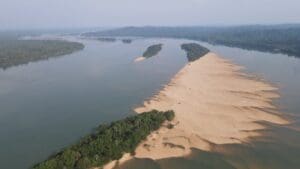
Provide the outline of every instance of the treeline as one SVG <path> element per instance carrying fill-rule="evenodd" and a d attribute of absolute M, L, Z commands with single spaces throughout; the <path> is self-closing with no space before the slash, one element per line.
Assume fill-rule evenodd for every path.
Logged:
<path fill-rule="evenodd" d="M 115 42 L 119 40 L 123 41 L 122 42 L 122 43 L 127 44 L 133 43 L 131 42 L 134 40 L 130 39 L 126 38 L 127 39 L 119 39 L 111 37 L 98 37 L 97 40 L 104 42 Z"/>
<path fill-rule="evenodd" d="M 72 53 L 76 51 L 84 49 L 84 45 L 80 43 L 57 40 L 21 40 L 5 38 L 6 39 L 0 39 L 0 68 L 5 69 L 14 66 L 36 61 L 43 60 L 47 59 L 51 57 L 55 57 Z"/>
<path fill-rule="evenodd" d="M 126 44 L 128 44 L 132 43 L 133 40 L 131 39 L 122 39 L 122 42 Z"/>
<path fill-rule="evenodd" d="M 143 57 L 148 58 L 149 58 L 156 55 L 162 50 L 162 45 L 164 44 L 157 44 L 149 46 L 145 52 L 143 53 Z"/>
<path fill-rule="evenodd" d="M 196 43 L 188 43 L 186 44 L 182 44 L 181 47 L 187 54 L 188 61 L 191 62 L 196 60 L 210 52 L 209 49 L 206 48 Z"/>
<path fill-rule="evenodd" d="M 275 53 L 281 53 L 293 56 L 300 57 L 300 25 L 287 25 L 274 25 L 266 26 L 260 25 L 246 26 L 224 27 L 129 27 L 105 31 L 100 32 L 86 33 L 86 36 L 101 36 L 105 35 L 114 36 L 132 36 L 155 37 L 161 37 L 184 38 L 194 40 L 198 40 L 207 42 L 213 44 L 219 44 L 229 46 L 238 47 L 246 49 L 270 52 Z"/>
<path fill-rule="evenodd" d="M 100 37 L 96 39 L 103 42 L 115 42 L 118 40 L 116 38 L 104 37 Z"/>
<path fill-rule="evenodd" d="M 52 156 L 47 160 L 41 163 L 34 166 L 33 169 L 88 169 L 92 167 L 100 167 L 109 162 L 113 160 L 120 159 L 124 153 L 130 153 L 134 154 L 134 152 L 139 143 L 143 140 L 153 131 L 159 129 L 163 122 L 173 120 L 175 115 L 173 111 L 160 112 L 155 110 L 151 110 L 153 111 L 143 113 L 138 115 L 126 118 L 126 119 L 114 122 L 108 125 L 101 125 L 91 134 L 87 136 L 82 139 L 76 144 L 71 146 Z"/>
<path fill-rule="evenodd" d="M 129 44 L 133 42 L 133 39 L 127 38 L 119 38 L 107 36 L 82 36 L 85 34 L 81 35 L 81 38 L 86 39 L 97 40 L 103 42 L 115 42 L 120 41 L 125 44 Z"/>

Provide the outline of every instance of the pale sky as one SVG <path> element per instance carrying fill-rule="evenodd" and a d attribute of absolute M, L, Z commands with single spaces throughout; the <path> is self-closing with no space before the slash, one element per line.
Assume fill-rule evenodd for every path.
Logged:
<path fill-rule="evenodd" d="M 173 26 L 196 25 L 204 26 L 207 25 L 230 25 L 253 24 L 267 24 L 290 23 L 300 23 L 300 0 L 0 0 L 0 29 L 19 29 L 42 28 L 66 28 L 124 26 L 135 26 L 152 25 Z"/>

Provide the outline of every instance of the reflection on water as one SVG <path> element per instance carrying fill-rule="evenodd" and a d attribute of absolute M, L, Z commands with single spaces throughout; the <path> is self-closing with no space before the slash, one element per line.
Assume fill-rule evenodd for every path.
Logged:
<path fill-rule="evenodd" d="M 274 54 L 244 50 L 236 48 L 232 48 L 221 46 L 214 46 L 204 43 L 204 46 L 237 64 L 245 66 L 245 71 L 256 74 L 270 82 L 280 89 L 281 98 L 275 101 L 285 117 L 291 119 L 292 124 L 284 126 L 276 125 L 263 122 L 257 122 L 266 126 L 266 129 L 260 131 L 263 136 L 250 138 L 248 142 L 240 144 L 212 145 L 212 152 L 207 152 L 194 149 L 191 155 L 185 157 L 164 159 L 155 161 L 147 159 L 135 159 L 130 161 L 119 167 L 122 169 L 138 169 L 148 165 L 152 169 L 230 169 L 234 168 L 241 169 L 300 169 L 300 110 L 300 59 L 294 58 L 279 54 Z"/>

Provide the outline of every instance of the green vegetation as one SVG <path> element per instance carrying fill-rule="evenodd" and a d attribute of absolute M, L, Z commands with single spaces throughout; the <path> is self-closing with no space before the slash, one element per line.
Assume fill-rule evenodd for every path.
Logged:
<path fill-rule="evenodd" d="M 206 48 L 196 43 L 189 43 L 187 44 L 182 44 L 181 47 L 187 54 L 188 61 L 190 62 L 194 61 L 207 54 L 208 52 L 209 54 L 209 50 Z"/>
<path fill-rule="evenodd" d="M 122 39 L 122 42 L 126 44 L 128 44 L 132 43 L 132 39 Z"/>
<path fill-rule="evenodd" d="M 149 46 L 145 52 L 143 53 L 143 57 L 148 58 L 149 58 L 158 54 L 162 49 L 162 44 L 158 44 L 150 46 Z"/>
<path fill-rule="evenodd" d="M 163 122 L 167 120 L 171 121 L 174 117 L 174 112 L 172 111 L 160 112 L 155 110 L 151 110 L 153 111 L 143 113 L 138 115 L 126 118 L 126 119 L 114 122 L 108 125 L 100 125 L 91 135 L 87 136 L 80 140 L 77 144 L 73 145 L 54 155 L 47 160 L 32 167 L 35 169 L 87 169 L 93 167 L 100 167 L 109 162 L 121 158 L 124 153 L 133 153 L 140 142 L 145 139 L 153 131 L 159 129 Z"/>
<path fill-rule="evenodd" d="M 168 111 L 164 112 L 164 114 L 165 118 L 169 121 L 171 121 L 175 118 L 175 114 L 174 111 Z"/>
<path fill-rule="evenodd" d="M 96 39 L 103 42 L 115 42 L 118 40 L 116 38 L 104 37 L 101 37 L 99 38 Z"/>
<path fill-rule="evenodd" d="M 84 34 L 87 36 L 105 36 L 131 36 L 154 37 L 184 38 L 187 39 L 204 41 L 213 44 L 217 44 L 253 50 L 276 53 L 281 53 L 297 57 L 300 57 L 300 25 L 285 24 L 287 25 L 276 25 L 262 26 L 262 25 L 226 27 L 129 27 L 112 30 L 95 32 Z"/>
<path fill-rule="evenodd" d="M 19 40 L 12 38 L 4 38 L 0 40 L 0 68 L 5 69 L 14 66 L 36 61 L 43 60 L 47 59 L 51 57 L 55 57 L 72 53 L 76 51 L 84 49 L 84 45 L 80 43 L 57 40 Z"/>

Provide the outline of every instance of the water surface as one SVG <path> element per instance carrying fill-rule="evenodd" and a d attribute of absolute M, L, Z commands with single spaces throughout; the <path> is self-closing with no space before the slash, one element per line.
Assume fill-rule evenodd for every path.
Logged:
<path fill-rule="evenodd" d="M 262 122 L 257 122 L 266 126 L 266 129 L 260 131 L 263 136 L 250 138 L 249 143 L 239 144 L 212 145 L 213 152 L 209 152 L 193 149 L 192 154 L 186 157 L 173 158 L 169 158 L 155 161 L 147 159 L 135 159 L 128 162 L 120 167 L 122 169 L 139 169 L 146 165 L 152 169 L 229 169 L 300 169 L 300 163 L 300 101 L 300 59 L 281 54 L 276 54 L 253 51 L 221 46 L 215 46 L 205 43 L 200 43 L 204 46 L 223 57 L 235 63 L 244 67 L 244 71 L 253 75 L 259 76 L 270 83 L 279 88 L 280 98 L 274 101 L 285 118 L 289 118 L 293 122 L 289 125 L 283 126 Z"/>
<path fill-rule="evenodd" d="M 187 40 L 161 39 L 145 39 L 137 38 L 130 44 L 125 44 L 120 41 L 112 43 L 93 40 L 79 40 L 87 47 L 82 51 L 62 57 L 28 64 L 0 71 L 0 160 L 1 168 L 12 169 L 18 169 L 27 168 L 65 146 L 75 142 L 81 137 L 87 134 L 97 125 L 126 117 L 133 114 L 132 108 L 141 104 L 145 100 L 160 90 L 184 65 L 187 61 L 185 54 L 180 48 L 181 43 L 191 42 Z M 300 165 L 300 110 L 300 59 L 280 54 L 273 54 L 220 46 L 213 46 L 206 43 L 201 43 L 214 52 L 244 67 L 246 72 L 257 75 L 278 87 L 281 97 L 275 103 L 287 118 L 291 119 L 293 123 L 286 126 L 282 126 L 260 122 L 268 128 L 261 131 L 264 136 L 251 138 L 251 142 L 243 144 L 215 145 L 213 153 L 194 149 L 192 154 L 183 158 L 172 158 L 155 161 L 147 159 L 137 159 L 130 161 L 120 168 L 138 169 L 147 167 L 153 169 L 202 169 L 217 168 L 228 169 L 237 168 L 246 169 L 250 168 L 263 169 L 298 169 Z M 159 43 L 164 43 L 163 49 L 158 55 L 139 63 L 133 63 L 134 59 L 142 54 L 147 47 Z"/>
<path fill-rule="evenodd" d="M 31 166 L 67 145 L 74 143 L 81 137 L 89 133 L 92 129 L 100 124 L 123 118 L 133 114 L 132 108 L 142 104 L 144 100 L 150 97 L 161 89 L 163 85 L 168 83 L 169 81 L 187 61 L 184 54 L 180 49 L 181 40 L 161 39 L 136 39 L 130 44 L 125 44 L 120 41 L 114 43 L 91 40 L 75 39 L 87 46 L 82 51 L 61 57 L 10 68 L 6 70 L 0 70 L 0 160 L 1 168 L 10 169 L 23 169 Z M 142 54 L 148 46 L 158 43 L 164 43 L 163 49 L 158 55 L 139 63 L 133 63 L 134 59 Z"/>

